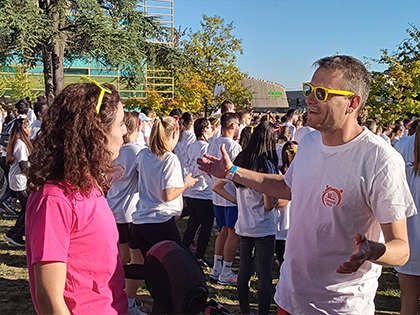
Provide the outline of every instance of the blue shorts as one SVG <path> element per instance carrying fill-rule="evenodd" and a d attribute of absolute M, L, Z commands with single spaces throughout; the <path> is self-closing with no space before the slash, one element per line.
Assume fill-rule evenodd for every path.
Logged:
<path fill-rule="evenodd" d="M 218 227 L 226 226 L 226 227 L 230 228 L 234 227 L 238 217 L 238 210 L 237 206 L 232 206 L 228 207 L 220 206 L 213 205 L 215 217 L 216 219 L 216 223 Z"/>

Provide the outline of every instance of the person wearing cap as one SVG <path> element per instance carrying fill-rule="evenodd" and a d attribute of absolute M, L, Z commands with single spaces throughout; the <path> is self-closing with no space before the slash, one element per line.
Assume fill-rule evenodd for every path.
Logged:
<path fill-rule="evenodd" d="M 320 131 L 310 133 L 302 139 L 293 162 L 285 175 L 274 175 L 262 174 L 234 166 L 223 147 L 220 159 L 207 155 L 197 161 L 200 169 L 216 177 L 229 179 L 275 198 L 291 200 L 290 219 L 291 223 L 287 238 L 284 260 L 274 298 L 280 314 L 375 314 L 374 299 L 382 266 L 403 266 L 409 258 L 409 249 L 406 219 L 417 213 L 406 179 L 404 162 L 399 153 L 371 132 L 357 123 L 358 112 L 363 108 L 369 95 L 371 76 L 361 61 L 349 56 L 338 55 L 320 59 L 315 64 L 317 68 L 310 83 L 303 83 L 303 90 L 308 108 L 308 125 Z"/>
<path fill-rule="evenodd" d="M 149 122 L 153 120 L 152 119 L 146 116 L 144 113 L 140 112 L 138 118 L 138 124 L 136 128 L 138 128 L 140 132 L 139 132 L 137 137 L 136 139 L 136 143 L 137 143 L 143 148 L 147 147 L 148 145 L 145 139 L 144 133 L 142 132 L 141 131 L 145 129 L 148 121 Z"/>

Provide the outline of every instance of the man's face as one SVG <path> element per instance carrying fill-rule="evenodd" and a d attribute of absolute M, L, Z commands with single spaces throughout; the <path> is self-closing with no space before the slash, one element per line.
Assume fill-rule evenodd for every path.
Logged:
<path fill-rule="evenodd" d="M 308 118 L 307 125 L 316 129 L 322 132 L 332 132 L 335 130 L 343 127 L 349 117 L 346 113 L 351 101 L 351 97 L 333 94 L 329 94 L 327 100 L 324 102 L 317 100 L 313 92 L 305 99 L 308 106 Z M 331 71 L 319 68 L 314 74 L 310 83 L 315 87 L 320 86 L 330 89 L 339 90 L 344 90 L 342 74 L 340 71 Z"/>

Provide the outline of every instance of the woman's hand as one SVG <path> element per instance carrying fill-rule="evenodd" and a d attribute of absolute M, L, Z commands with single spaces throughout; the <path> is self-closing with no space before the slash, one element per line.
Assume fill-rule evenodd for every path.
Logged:
<path fill-rule="evenodd" d="M 189 173 L 184 179 L 184 183 L 186 183 L 187 181 L 188 185 L 187 183 L 187 188 L 193 187 L 196 183 L 198 180 L 199 179 L 194 177 L 193 178 L 192 173 Z"/>

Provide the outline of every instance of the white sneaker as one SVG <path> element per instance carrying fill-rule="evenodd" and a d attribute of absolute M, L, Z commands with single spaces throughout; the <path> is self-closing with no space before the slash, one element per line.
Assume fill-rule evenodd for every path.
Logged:
<path fill-rule="evenodd" d="M 216 283 L 218 280 L 221 273 L 222 272 L 218 272 L 214 269 L 212 269 L 210 274 L 209 277 L 210 282 L 212 282 Z"/>
<path fill-rule="evenodd" d="M 139 307 L 135 304 L 133 307 L 129 307 L 128 310 L 128 311 L 127 315 L 149 315 L 146 313 L 141 311 Z"/>
<path fill-rule="evenodd" d="M 235 286 L 237 285 L 237 277 L 231 270 L 230 273 L 229 272 L 228 277 L 224 277 L 222 274 L 220 275 L 218 280 L 218 284 L 222 285 L 226 285 Z"/>

